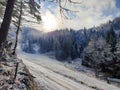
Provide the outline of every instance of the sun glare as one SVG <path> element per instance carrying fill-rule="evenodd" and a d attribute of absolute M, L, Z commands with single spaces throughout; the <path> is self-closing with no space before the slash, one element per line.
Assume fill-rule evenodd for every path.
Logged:
<path fill-rule="evenodd" d="M 55 16 L 49 12 L 47 12 L 43 17 L 42 15 L 43 27 L 45 30 L 45 32 L 47 32 L 55 30 L 57 27 L 57 22 Z"/>

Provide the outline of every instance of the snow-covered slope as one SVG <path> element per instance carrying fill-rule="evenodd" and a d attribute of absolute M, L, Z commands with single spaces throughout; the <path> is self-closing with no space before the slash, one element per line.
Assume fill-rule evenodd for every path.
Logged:
<path fill-rule="evenodd" d="M 26 64 L 30 71 L 36 78 L 39 82 L 44 88 L 44 89 L 49 90 L 120 90 L 120 88 L 116 87 L 112 85 L 110 85 L 105 82 L 99 80 L 94 77 L 91 77 L 84 74 L 83 73 L 71 70 L 71 69 L 64 66 L 63 63 L 60 62 L 56 60 L 52 59 L 51 59 L 48 57 L 44 55 L 40 55 L 28 54 L 22 52 L 18 52 L 19 58 L 23 59 L 23 62 Z"/>

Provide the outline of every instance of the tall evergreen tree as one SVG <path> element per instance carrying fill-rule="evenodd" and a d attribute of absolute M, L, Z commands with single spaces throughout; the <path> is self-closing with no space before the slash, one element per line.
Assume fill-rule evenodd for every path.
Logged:
<path fill-rule="evenodd" d="M 17 53 L 16 52 L 17 45 L 18 41 L 18 36 L 20 29 L 22 16 L 23 8 L 23 2 L 21 0 L 20 4 L 19 8 L 20 7 L 18 18 L 17 24 L 16 25 L 17 29 L 16 34 L 15 45 L 13 50 L 13 54 Z"/>
<path fill-rule="evenodd" d="M 7 3 L 5 12 L 2 24 L 1 23 L 0 34 L 0 49 L 3 42 L 5 42 L 5 41 L 7 37 L 8 31 L 9 29 L 12 16 L 12 14 L 14 6 L 15 0 L 8 0 Z"/>
<path fill-rule="evenodd" d="M 111 26 L 110 30 L 107 31 L 106 40 L 106 41 L 111 47 L 111 52 L 114 52 L 116 49 L 116 36 L 112 26 Z"/>

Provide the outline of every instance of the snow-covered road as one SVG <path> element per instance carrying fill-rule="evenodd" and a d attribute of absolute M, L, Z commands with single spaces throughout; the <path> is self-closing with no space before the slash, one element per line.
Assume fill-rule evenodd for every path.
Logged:
<path fill-rule="evenodd" d="M 83 73 L 72 70 L 71 69 L 64 66 L 64 64 L 56 60 L 50 58 L 44 55 L 40 55 L 28 54 L 21 52 L 23 53 L 18 53 L 18 57 L 21 58 L 28 68 L 33 75 L 33 77 L 34 75 L 39 82 L 40 84 L 41 85 L 48 90 L 120 90 L 120 88 L 116 87 L 112 85 L 110 85 L 105 82 L 99 80 L 93 77 L 88 76 Z"/>

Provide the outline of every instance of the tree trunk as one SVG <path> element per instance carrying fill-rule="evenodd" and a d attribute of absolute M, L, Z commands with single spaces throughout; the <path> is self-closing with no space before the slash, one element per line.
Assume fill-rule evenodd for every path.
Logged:
<path fill-rule="evenodd" d="M 21 22 L 22 14 L 22 10 L 23 4 L 21 0 L 20 11 L 20 13 L 18 23 L 16 34 L 16 38 L 15 45 L 13 50 L 13 54 L 17 53 L 16 52 L 16 49 L 18 41 L 18 36 L 20 29 Z"/>
<path fill-rule="evenodd" d="M 13 80 L 13 85 L 17 76 L 18 68 L 19 63 L 18 62 L 16 63 L 15 74 Z"/>
<path fill-rule="evenodd" d="M 0 32 L 0 49 L 1 47 L 3 42 L 5 42 L 8 34 L 9 29 L 12 16 L 12 14 L 14 6 L 15 0 L 8 0 L 7 3 L 7 4 L 4 16 L 3 21 L 1 25 Z"/>

